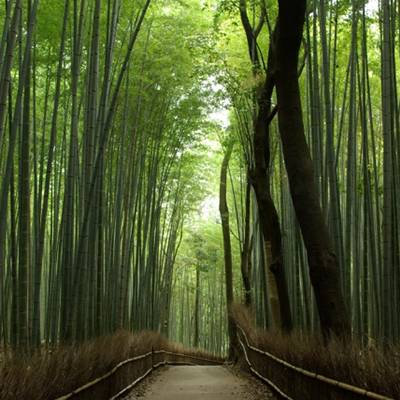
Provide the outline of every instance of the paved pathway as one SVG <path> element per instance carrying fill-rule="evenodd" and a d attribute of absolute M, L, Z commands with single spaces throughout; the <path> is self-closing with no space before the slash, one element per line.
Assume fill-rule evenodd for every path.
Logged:
<path fill-rule="evenodd" d="M 146 395 L 141 399 L 158 400 L 237 400 L 253 399 L 252 395 L 246 391 L 246 386 L 245 381 L 237 377 L 228 371 L 225 367 L 219 366 L 171 366 L 167 371 L 157 377 L 154 383 L 148 390 Z"/>

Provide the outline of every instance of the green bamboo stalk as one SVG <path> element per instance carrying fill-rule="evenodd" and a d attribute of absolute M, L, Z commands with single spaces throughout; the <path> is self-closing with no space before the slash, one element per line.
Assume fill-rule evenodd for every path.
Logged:
<path fill-rule="evenodd" d="M 48 212 L 48 207 L 50 192 L 50 183 L 53 165 L 53 160 L 57 128 L 58 109 L 60 98 L 62 72 L 65 44 L 66 32 L 69 4 L 69 0 L 66 0 L 65 5 L 61 41 L 59 55 L 54 103 L 51 132 L 47 162 L 46 178 L 44 190 L 44 199 L 42 208 L 40 212 L 40 222 L 38 242 L 38 248 L 35 263 L 35 275 L 34 298 L 33 320 L 32 333 L 32 344 L 35 349 L 40 346 L 40 295 L 43 255 L 44 251 L 46 224 Z"/>
<path fill-rule="evenodd" d="M 383 24 L 382 59 L 382 116 L 383 128 L 384 150 L 384 166 L 383 175 L 384 179 L 383 214 L 382 228 L 383 234 L 383 299 L 383 338 L 391 341 L 392 337 L 393 327 L 391 323 L 391 300 L 393 293 L 391 289 L 392 272 L 393 268 L 392 259 L 392 214 L 393 210 L 392 189 L 392 182 L 393 178 L 392 169 L 392 136 L 393 134 L 391 121 L 392 117 L 390 103 L 390 47 L 390 31 L 389 0 L 382 0 Z"/>
<path fill-rule="evenodd" d="M 337 172 L 335 168 L 335 159 L 333 121 L 330 90 L 330 81 L 329 77 L 330 73 L 327 43 L 326 32 L 326 18 L 324 1 L 319 1 L 319 14 L 322 56 L 323 81 L 325 108 L 326 138 L 326 153 L 327 167 L 329 179 L 330 207 L 330 213 L 332 228 L 332 237 L 333 245 L 338 256 L 339 264 L 339 269 L 341 272 L 344 264 L 343 255 L 343 242 L 341 230 L 340 201 L 338 190 L 337 176 Z"/>
<path fill-rule="evenodd" d="M 16 0 L 13 16 L 11 21 L 11 25 L 8 30 L 6 24 L 9 20 L 9 16 L 11 12 L 11 2 L 8 10 L 7 8 L 8 16 L 4 29 L 2 40 L 2 48 L 7 39 L 7 49 L 5 53 L 4 62 L 2 56 L 2 64 L 0 69 L 1 73 L 0 77 L 3 77 L 0 88 L 1 89 L 0 96 L 0 149 L 2 146 L 3 141 L 4 123 L 7 112 L 7 96 L 8 96 L 11 79 L 11 71 L 14 57 L 14 53 L 16 42 L 17 32 L 17 28 L 19 24 L 22 12 L 22 0 Z M 6 33 L 8 33 L 7 37 L 6 39 Z"/>
<path fill-rule="evenodd" d="M 80 281 L 83 276 L 85 271 L 81 267 L 85 255 L 86 237 L 90 213 L 92 206 L 93 196 L 97 177 L 99 173 L 100 164 L 104 153 L 107 140 L 115 110 L 119 92 L 124 74 L 126 70 L 131 52 L 136 41 L 137 36 L 142 23 L 151 0 L 147 0 L 136 26 L 134 33 L 132 35 L 128 48 L 114 91 L 105 122 L 104 129 L 101 133 L 98 149 L 90 182 L 90 190 L 87 197 L 86 205 L 82 222 L 80 229 L 80 235 L 75 256 L 74 265 L 76 270 L 74 279 L 76 283 Z M 77 302 L 77 287 L 75 284 L 72 289 L 71 304 L 69 308 L 66 335 L 66 339 L 72 339 L 72 325 Z"/>

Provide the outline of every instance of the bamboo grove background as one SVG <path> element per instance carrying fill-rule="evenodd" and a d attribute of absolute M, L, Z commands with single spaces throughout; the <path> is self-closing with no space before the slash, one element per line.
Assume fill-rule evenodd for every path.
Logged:
<path fill-rule="evenodd" d="M 3 345 L 33 351 L 44 341 L 54 346 L 59 341 L 84 340 L 120 329 L 161 331 L 176 341 L 222 353 L 226 352 L 226 315 L 221 226 L 214 207 L 224 147 L 229 137 L 236 140 L 228 175 L 228 202 L 231 215 L 235 298 L 244 299 L 239 257 L 246 246 L 250 251 L 250 272 L 257 325 L 272 328 L 271 303 L 273 299 L 254 197 L 247 178 L 246 163 L 252 160 L 250 143 L 257 86 L 250 67 L 236 2 L 160 1 L 39 1 L 6 0 L 0 7 L 2 34 L 0 50 L 0 150 L 1 193 L 0 214 L 0 333 Z M 396 67 L 399 57 L 399 1 L 382 0 L 374 13 L 366 1 L 310 1 L 304 40 L 304 69 L 300 77 L 304 116 L 321 202 L 341 264 L 341 278 L 354 335 L 362 340 L 395 340 L 399 333 L 400 278 L 399 273 L 399 166 L 400 133 Z M 318 330 L 318 318 L 308 275 L 307 258 L 291 202 L 276 122 L 272 122 L 271 190 L 279 213 L 284 241 L 284 254 L 294 326 L 305 331 Z M 229 128 L 217 123 L 211 113 L 225 105 L 231 109 Z M 267 23 L 257 41 L 266 60 L 269 37 Z M 268 22 L 277 18 L 277 3 L 267 2 Z M 248 2 L 255 23 L 259 13 L 258 2 Z M 246 214 L 251 226 L 246 228 Z"/>

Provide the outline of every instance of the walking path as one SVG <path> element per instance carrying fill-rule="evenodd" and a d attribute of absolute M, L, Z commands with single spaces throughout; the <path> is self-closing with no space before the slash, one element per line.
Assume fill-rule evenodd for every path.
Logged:
<path fill-rule="evenodd" d="M 236 376 L 227 370 L 227 368 L 222 366 L 171 366 L 168 370 L 156 377 L 154 383 L 149 387 L 145 396 L 139 398 L 149 400 L 248 400 L 252 400 L 256 398 L 249 392 L 249 384 L 246 380 Z"/>

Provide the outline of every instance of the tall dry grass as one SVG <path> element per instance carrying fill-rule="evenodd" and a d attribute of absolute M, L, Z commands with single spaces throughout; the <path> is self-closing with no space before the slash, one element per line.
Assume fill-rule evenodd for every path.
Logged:
<path fill-rule="evenodd" d="M 237 323 L 245 332 L 251 345 L 259 349 L 267 352 L 293 365 L 317 374 L 389 397 L 396 399 L 400 399 L 400 345 L 392 345 L 389 349 L 384 351 L 372 344 L 365 347 L 355 341 L 345 341 L 332 339 L 328 344 L 324 344 L 320 334 L 305 334 L 298 331 L 288 335 L 283 335 L 279 332 L 261 330 L 254 327 L 254 319 L 252 313 L 244 306 L 237 304 L 232 306 L 231 313 Z M 259 354 L 257 362 L 261 364 L 266 362 L 266 358 Z M 242 359 L 243 364 L 247 363 Z"/>
<path fill-rule="evenodd" d="M 106 374 L 122 361 L 144 354 L 152 350 L 162 350 L 173 351 L 195 356 L 218 359 L 218 357 L 198 350 L 192 351 L 175 344 L 171 344 L 164 336 L 153 332 L 143 332 L 132 334 L 123 330 L 111 336 L 103 336 L 89 342 L 84 343 L 78 347 L 59 347 L 51 351 L 44 350 L 29 358 L 23 356 L 5 355 L 0 365 L 0 399 L 37 400 L 56 399 Z M 107 387 L 108 392 L 116 394 L 119 390 Z M 78 398 L 93 398 L 88 390 L 88 394 L 82 395 Z M 114 384 L 114 380 L 110 379 L 108 386 Z"/>

